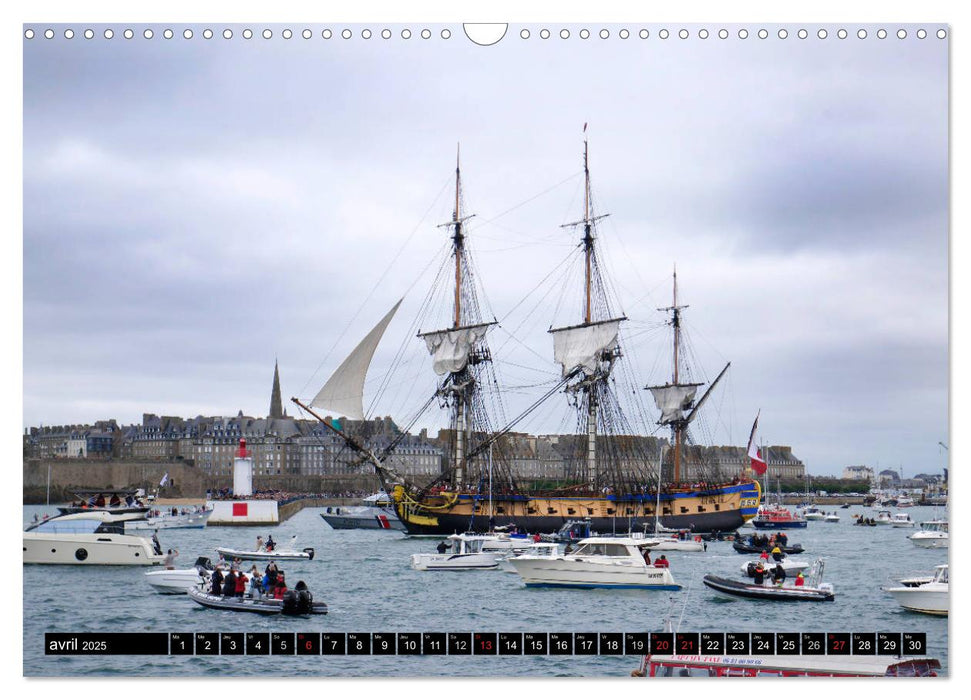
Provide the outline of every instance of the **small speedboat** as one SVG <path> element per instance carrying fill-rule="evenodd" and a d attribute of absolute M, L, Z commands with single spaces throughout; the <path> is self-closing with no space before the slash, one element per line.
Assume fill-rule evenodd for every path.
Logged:
<path fill-rule="evenodd" d="M 158 593 L 167 594 L 186 594 L 191 589 L 202 585 L 208 579 L 215 567 L 208 557 L 198 557 L 193 568 L 183 569 L 165 569 L 145 572 L 146 581 L 155 588 Z"/>
<path fill-rule="evenodd" d="M 826 514 L 824 517 L 824 522 L 829 522 L 831 523 L 840 521 L 840 517 L 834 513 Z"/>
<path fill-rule="evenodd" d="M 910 541 L 915 545 L 924 548 L 949 548 L 949 525 L 947 520 L 934 520 L 921 523 L 921 530 L 909 536 Z"/>
<path fill-rule="evenodd" d="M 803 511 L 803 517 L 808 521 L 816 521 L 824 519 L 825 515 L 818 507 L 814 506 L 810 506 Z"/>
<path fill-rule="evenodd" d="M 454 550 L 450 553 L 420 553 L 411 555 L 411 567 L 416 570 L 424 571 L 433 570 L 455 570 L 494 569 L 498 567 L 498 563 L 504 552 L 495 550 L 491 551 L 484 550 L 485 543 L 495 542 L 496 537 L 488 535 L 458 534 L 446 538 L 449 542 L 448 546 Z"/>
<path fill-rule="evenodd" d="M 264 597 L 255 598 L 215 595 L 194 587 L 187 592 L 190 599 L 204 607 L 235 612 L 247 612 L 268 615 L 278 615 L 299 616 L 327 614 L 328 608 L 326 603 L 313 601 L 313 597 L 301 580 L 294 590 L 287 591 L 282 599 Z"/>
<path fill-rule="evenodd" d="M 780 505 L 773 504 L 760 507 L 758 513 L 751 521 L 752 525 L 757 529 L 777 529 L 803 528 L 807 527 L 807 519 L 793 513 L 788 509 Z"/>
<path fill-rule="evenodd" d="M 903 580 L 901 586 L 897 587 L 883 588 L 885 592 L 890 593 L 901 607 L 911 611 L 944 616 L 949 615 L 949 599 L 948 564 L 937 566 L 933 577 L 929 581 L 923 578 Z"/>
<path fill-rule="evenodd" d="M 887 525 L 891 524 L 892 520 L 892 516 L 889 510 L 879 510 L 877 516 L 870 521 L 877 525 Z"/>
<path fill-rule="evenodd" d="M 793 577 L 809 568 L 811 564 L 807 561 L 792 559 L 786 556 L 781 562 L 769 561 L 770 562 L 760 562 L 760 560 L 749 561 L 741 565 L 740 569 L 743 575 L 749 578 L 753 578 L 755 574 L 755 569 L 759 563 L 762 563 L 764 568 L 770 569 L 781 563 L 785 572 L 788 577 Z"/>
<path fill-rule="evenodd" d="M 711 574 L 704 576 L 703 583 L 714 590 L 735 597 L 761 600 L 829 602 L 835 600 L 835 594 L 832 584 L 820 583 L 823 570 L 823 560 L 815 560 L 805 585 L 799 586 L 789 584 L 775 585 L 766 581 L 763 585 L 729 579 Z"/>
<path fill-rule="evenodd" d="M 906 527 L 910 528 L 915 527 L 916 523 L 913 521 L 908 513 L 896 513 L 892 515 L 890 523 L 892 527 Z"/>
<path fill-rule="evenodd" d="M 286 547 L 274 548 L 270 550 L 266 549 L 254 550 L 240 550 L 224 547 L 219 547 L 215 550 L 228 560 L 235 559 L 257 561 L 280 560 L 313 560 L 316 551 L 309 547 L 302 550 L 295 550 L 297 536 L 294 535 Z"/>
<path fill-rule="evenodd" d="M 699 552 L 707 550 L 701 535 L 696 535 L 692 536 L 688 531 L 681 531 L 665 536 L 652 536 L 647 538 L 645 547 L 651 551 L 670 551 Z"/>

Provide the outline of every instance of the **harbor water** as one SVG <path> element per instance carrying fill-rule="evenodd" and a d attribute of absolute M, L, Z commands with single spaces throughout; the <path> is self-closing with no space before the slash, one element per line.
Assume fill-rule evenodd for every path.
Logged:
<path fill-rule="evenodd" d="M 853 514 L 876 515 L 874 508 L 836 509 L 840 523 L 810 522 L 806 529 L 786 530 L 790 543 L 801 543 L 806 549 L 797 559 L 826 561 L 824 579 L 836 588 L 835 602 L 766 602 L 725 598 L 704 586 L 701 578 L 708 573 L 739 579 L 741 564 L 751 558 L 734 552 L 730 542 L 710 542 L 705 553 L 666 552 L 674 579 L 685 587 L 680 591 L 526 589 L 517 575 L 501 571 L 423 572 L 410 569 L 410 554 L 434 551 L 439 539 L 409 538 L 396 531 L 331 530 L 320 517 L 321 509 L 305 509 L 275 528 L 209 527 L 203 530 L 163 530 L 158 533 L 163 549 L 178 549 L 177 568 L 189 568 L 199 555 L 216 559 L 215 546 L 253 549 L 258 534 L 284 544 L 298 534 L 297 548 L 312 547 L 317 551 L 313 561 L 279 562 L 290 586 L 303 579 L 317 600 L 329 604 L 329 615 L 309 618 L 266 617 L 206 609 L 179 595 L 158 595 L 143 575 L 154 567 L 101 567 L 29 565 L 23 567 L 23 671 L 26 676 L 286 676 L 627 677 L 641 659 L 631 656 L 44 656 L 44 633 L 129 632 L 631 632 L 662 631 L 667 618 L 682 632 L 926 632 L 928 655 L 940 659 L 944 676 L 948 668 L 948 619 L 906 612 L 881 588 L 906 575 L 931 573 L 935 565 L 947 563 L 949 550 L 920 549 L 906 539 L 914 529 L 854 526 Z M 944 515 L 942 509 L 918 507 L 905 509 L 916 523 Z M 54 514 L 54 507 L 24 506 L 24 526 L 36 515 Z"/>

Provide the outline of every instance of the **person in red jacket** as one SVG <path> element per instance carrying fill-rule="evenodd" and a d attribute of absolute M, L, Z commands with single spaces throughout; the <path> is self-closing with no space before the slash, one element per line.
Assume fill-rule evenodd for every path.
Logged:
<path fill-rule="evenodd" d="M 796 576 L 794 584 L 796 586 L 803 586 L 804 584 L 804 577 L 802 573 L 801 572 Z"/>
<path fill-rule="evenodd" d="M 240 598 L 244 597 L 245 592 L 247 583 L 247 580 L 245 576 L 242 572 L 238 572 L 235 583 L 235 597 Z"/>
<path fill-rule="evenodd" d="M 669 562 L 663 554 L 656 559 L 654 563 L 654 567 L 659 568 L 669 568 Z"/>

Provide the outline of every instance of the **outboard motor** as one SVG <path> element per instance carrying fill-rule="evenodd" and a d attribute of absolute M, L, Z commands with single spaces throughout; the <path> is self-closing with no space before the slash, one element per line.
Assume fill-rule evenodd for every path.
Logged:
<path fill-rule="evenodd" d="M 307 553 L 309 555 L 309 559 L 311 560 L 315 557 L 315 552 L 314 548 L 306 547 L 308 548 L 303 548 L 303 552 Z"/>
<path fill-rule="evenodd" d="M 208 557 L 201 556 L 197 558 L 194 567 L 198 570 L 212 571 L 215 568 L 211 561 Z"/>
<path fill-rule="evenodd" d="M 751 578 L 754 577 L 757 564 L 752 562 L 748 562 L 746 571 L 746 575 Z"/>
<path fill-rule="evenodd" d="M 295 590 L 297 598 L 297 609 L 300 614 L 310 614 L 313 609 L 313 598 L 312 594 L 308 589 L 305 583 L 301 580 L 296 585 Z"/>
<path fill-rule="evenodd" d="M 283 595 L 282 614 L 287 615 L 295 615 L 299 614 L 298 603 L 298 598 L 297 591 L 293 590 L 289 590 Z"/>

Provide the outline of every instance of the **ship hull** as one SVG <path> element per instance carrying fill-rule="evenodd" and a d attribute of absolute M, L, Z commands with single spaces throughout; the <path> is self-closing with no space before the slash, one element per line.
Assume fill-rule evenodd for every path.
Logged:
<path fill-rule="evenodd" d="M 487 531 L 495 527 L 515 525 L 520 531 L 535 533 L 555 532 L 570 520 L 590 520 L 592 531 L 607 534 L 643 531 L 645 526 L 653 530 L 655 522 L 655 499 L 650 496 L 616 497 L 556 497 L 536 495 L 522 495 L 493 497 L 490 508 L 488 497 L 475 493 L 446 493 L 428 497 L 419 503 L 412 502 L 400 491 L 396 491 L 395 508 L 409 535 L 446 535 L 470 531 Z M 694 532 L 731 532 L 756 515 L 760 495 L 759 486 L 752 481 L 691 492 L 661 495 L 659 523 L 666 528 L 690 530 Z"/>

